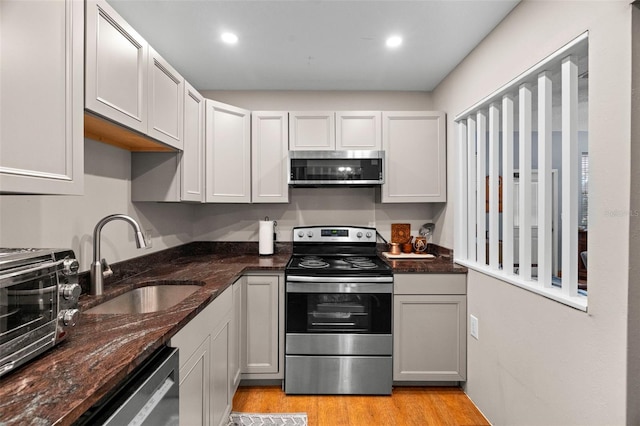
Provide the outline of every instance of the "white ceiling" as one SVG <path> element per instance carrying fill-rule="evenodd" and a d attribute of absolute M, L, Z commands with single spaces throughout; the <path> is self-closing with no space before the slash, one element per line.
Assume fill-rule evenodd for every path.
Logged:
<path fill-rule="evenodd" d="M 510 11 L 521 0 L 376 0 L 283 0 L 279 1 L 263 0 L 109 0 L 110 4 L 166 59 L 195 87 L 201 90 L 374 90 L 431 91 Z M 402 35 L 403 45 L 393 51 L 385 47 L 385 39 L 392 34 Z M 240 41 L 235 45 L 225 45 L 220 39 L 220 34 L 226 31 L 236 32 Z"/>

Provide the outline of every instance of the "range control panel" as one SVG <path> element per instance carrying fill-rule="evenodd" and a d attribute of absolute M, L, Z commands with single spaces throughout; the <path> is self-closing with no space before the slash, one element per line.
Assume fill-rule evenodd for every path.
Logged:
<path fill-rule="evenodd" d="M 376 229 L 368 227 L 338 226 L 311 226 L 307 227 L 294 227 L 293 232 L 293 242 L 337 242 L 350 243 L 365 242 L 370 243 L 376 241 Z"/>

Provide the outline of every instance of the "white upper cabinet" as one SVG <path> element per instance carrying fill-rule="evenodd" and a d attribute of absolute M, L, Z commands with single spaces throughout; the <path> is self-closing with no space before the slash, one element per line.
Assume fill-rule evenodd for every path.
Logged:
<path fill-rule="evenodd" d="M 441 202 L 446 202 L 446 152 L 445 113 L 436 111 L 411 111 L 407 112 L 382 112 L 382 132 L 383 148 L 386 157 L 385 174 L 385 182 L 382 186 L 382 203 Z"/>
<path fill-rule="evenodd" d="M 79 194 L 83 193 L 84 163 L 83 112 L 84 16 L 84 3 L 72 0 L 62 1 L 21 1 L 1 0 L 0 5 L 0 149 L 0 193 L 62 194 Z"/>
<path fill-rule="evenodd" d="M 289 129 L 290 135 L 289 150 L 309 150 L 313 151 L 330 150 L 380 150 L 382 145 L 381 126 L 382 113 L 378 111 L 344 111 L 340 112 L 326 111 L 289 112 Z"/>
<path fill-rule="evenodd" d="M 252 111 L 252 122 L 251 147 L 252 155 L 252 203 L 287 203 L 289 199 L 289 189 L 287 181 L 288 123 L 288 112 L 258 111 Z"/>
<path fill-rule="evenodd" d="M 250 203 L 251 198 L 250 111 L 207 99 L 206 104 L 206 120 L 205 153 L 206 172 L 205 174 L 206 202 Z"/>
<path fill-rule="evenodd" d="M 204 148 L 205 124 L 205 99 L 185 80 L 184 101 L 183 150 L 180 160 L 181 178 L 181 199 L 185 201 L 203 202 L 205 197 L 204 182 L 205 171 L 204 168 L 204 157 L 205 153 Z"/>
<path fill-rule="evenodd" d="M 183 149 L 183 116 L 184 94 L 184 78 L 150 46 L 149 46 L 148 69 L 148 124 L 147 135 L 178 149 Z"/>
<path fill-rule="evenodd" d="M 379 111 L 348 111 L 344 112 L 336 112 L 336 150 L 382 150 L 382 127 L 381 123 L 382 113 Z"/>
<path fill-rule="evenodd" d="M 333 111 L 304 111 L 300 112 L 289 112 L 289 150 L 311 150 L 315 151 L 326 150 L 335 150 L 336 146 L 335 139 L 335 120 Z"/>
<path fill-rule="evenodd" d="M 85 107 L 96 113 L 142 133 L 147 133 L 147 78 L 148 44 L 114 9 L 102 0 L 87 0 L 86 5 L 87 12 L 86 23 L 86 94 Z"/>
<path fill-rule="evenodd" d="M 204 202 L 204 137 L 205 131 L 204 114 L 205 100 L 192 86 L 185 82 L 184 93 L 184 122 L 182 138 L 184 142 L 183 152 L 132 152 L 131 157 L 131 195 L 132 201 L 141 202 L 147 201 L 168 202 L 178 202 L 182 201 L 197 202 Z"/>

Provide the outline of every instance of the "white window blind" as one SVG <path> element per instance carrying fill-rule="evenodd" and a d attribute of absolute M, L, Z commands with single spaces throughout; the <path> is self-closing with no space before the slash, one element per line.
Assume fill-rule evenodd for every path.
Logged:
<path fill-rule="evenodd" d="M 585 33 L 507 84 L 456 117 L 458 154 L 456 158 L 458 169 L 455 253 L 456 261 L 471 268 L 582 310 L 587 308 L 587 293 L 578 289 L 578 228 L 585 229 L 588 215 L 588 153 L 581 149 L 578 136 L 579 78 L 579 67 L 588 63 L 588 34 Z M 582 81 L 580 90 L 586 90 L 586 82 Z M 588 96 L 580 96 L 581 102 L 588 100 Z"/>

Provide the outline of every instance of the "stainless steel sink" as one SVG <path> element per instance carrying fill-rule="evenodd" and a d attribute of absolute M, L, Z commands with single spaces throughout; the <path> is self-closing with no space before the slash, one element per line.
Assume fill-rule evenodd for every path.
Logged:
<path fill-rule="evenodd" d="M 87 310 L 83 313 L 90 314 L 138 314 L 162 311 L 171 308 L 201 288 L 199 285 L 185 285 L 178 284 L 174 285 L 152 285 L 134 289 Z"/>

